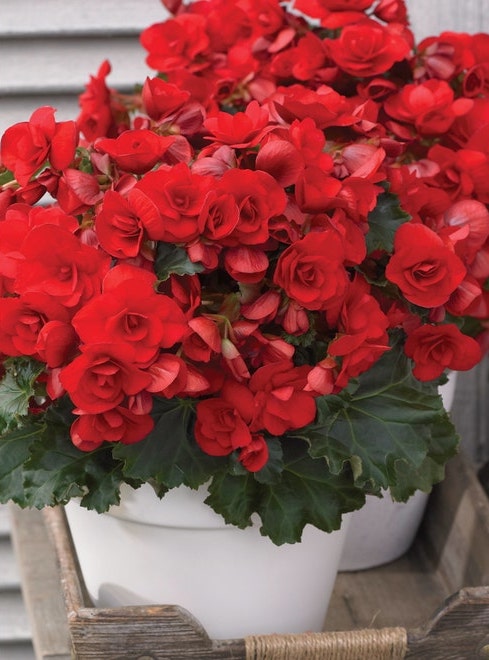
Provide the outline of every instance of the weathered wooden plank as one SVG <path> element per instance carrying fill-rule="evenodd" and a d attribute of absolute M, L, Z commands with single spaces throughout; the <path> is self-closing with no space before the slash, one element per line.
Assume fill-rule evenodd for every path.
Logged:
<path fill-rule="evenodd" d="M 426 627 L 411 632 L 409 636 L 409 650 L 405 658 L 415 660 L 463 660 L 488 657 L 489 651 L 489 587 L 484 587 L 463 589 L 451 598 Z"/>
<path fill-rule="evenodd" d="M 338 574 L 325 623 L 325 629 L 331 631 L 391 627 L 402 625 L 408 628 L 419 626 L 437 609 L 449 593 L 441 579 L 433 573 L 432 567 L 419 552 L 418 547 L 400 559 L 372 570 L 358 571 Z"/>
<path fill-rule="evenodd" d="M 480 585 L 489 585 L 489 504 L 488 499 L 481 485 L 475 477 L 470 464 L 460 456 L 450 461 L 447 467 L 447 477 L 433 492 L 418 537 L 422 542 L 424 551 L 432 563 L 433 569 L 446 584 L 448 592 L 452 593 L 463 587 L 476 587 Z"/>
<path fill-rule="evenodd" d="M 5 36 L 32 34 L 31 35 L 63 33 L 78 34 L 89 33 L 117 33 L 138 31 L 151 23 L 163 20 L 166 13 L 160 1 L 156 0 L 105 0 L 101 3 L 97 0 L 72 0 L 64 3 L 57 0 L 18 0 L 14 2 L 3 2 L 1 10 L 0 35 Z"/>
<path fill-rule="evenodd" d="M 70 660 L 71 654 L 67 623 L 67 615 L 61 595 L 59 574 L 55 557 L 39 512 L 35 510 L 21 510 L 12 505 L 12 536 L 22 575 L 23 590 L 26 607 L 31 623 L 32 634 L 37 660 Z"/>
<path fill-rule="evenodd" d="M 96 0 L 72 0 L 68 3 L 61 3 L 57 0 L 43 0 L 41 5 L 38 0 L 18 0 L 14 3 L 3 3 L 0 27 L 0 34 L 7 35 L 69 33 L 74 34 L 104 32 L 114 33 L 141 29 L 153 22 L 164 20 L 164 10 L 159 0 L 104 0 L 102 5 Z M 463 30 L 471 32 L 485 31 L 489 30 L 489 14 L 486 0 L 429 0 L 407 0 L 407 5 L 416 34 L 421 37 L 431 34 L 436 34 L 444 30 Z"/>

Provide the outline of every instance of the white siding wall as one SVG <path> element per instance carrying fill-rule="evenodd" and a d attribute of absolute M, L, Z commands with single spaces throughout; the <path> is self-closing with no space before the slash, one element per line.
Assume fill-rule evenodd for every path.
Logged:
<path fill-rule="evenodd" d="M 489 31 L 489 0 L 406 0 L 413 28 L 417 38 L 420 39 L 431 34 L 438 34 L 444 31 L 456 31 L 474 33 Z"/>
<path fill-rule="evenodd" d="M 160 0 L 14 0 L 0 0 L 0 134 L 9 124 L 27 119 L 33 109 L 46 103 L 58 108 L 59 119 L 74 118 L 78 112 L 76 98 L 91 73 L 95 73 L 103 59 L 111 60 L 113 70 L 108 83 L 114 87 L 130 89 L 136 82 L 141 82 L 150 72 L 144 62 L 145 53 L 138 43 L 138 33 L 151 23 L 163 20 L 166 14 Z"/>

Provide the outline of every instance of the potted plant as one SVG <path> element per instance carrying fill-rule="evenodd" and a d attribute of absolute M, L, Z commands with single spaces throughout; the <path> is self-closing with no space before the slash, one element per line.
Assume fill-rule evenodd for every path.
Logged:
<path fill-rule="evenodd" d="M 81 113 L 76 121 L 57 121 L 54 108 L 44 107 L 6 131 L 1 140 L 0 237 L 0 352 L 2 356 L 0 391 L 0 500 L 40 508 L 80 500 L 83 513 L 114 511 L 111 534 L 93 533 L 90 543 L 98 561 L 122 550 L 104 551 L 119 519 L 130 515 L 119 505 L 121 489 L 155 490 L 158 511 L 185 487 L 206 499 L 204 509 L 241 533 L 238 549 L 251 529 L 270 551 L 306 547 L 303 531 L 325 539 L 340 528 L 344 514 L 362 507 L 366 495 L 388 490 L 401 501 L 443 479 L 445 462 L 457 452 L 458 437 L 437 391 L 447 371 L 468 370 L 480 361 L 486 345 L 489 216 L 487 182 L 489 166 L 488 36 L 446 33 L 415 45 L 403 0 L 296 0 L 291 4 L 272 0 L 205 0 L 189 4 L 166 0 L 171 17 L 141 33 L 149 67 L 158 71 L 130 95 L 108 88 L 109 63 L 105 61 L 80 98 Z M 221 581 L 245 603 L 244 587 L 262 560 L 246 554 Z M 320 566 L 308 556 L 295 556 L 295 567 L 311 565 L 315 583 Z M 186 562 L 185 575 L 199 552 L 194 550 Z M 290 583 L 294 569 L 276 582 Z M 52 199 L 44 206 L 37 204 L 48 192 Z M 140 524 L 132 535 L 141 539 Z"/>

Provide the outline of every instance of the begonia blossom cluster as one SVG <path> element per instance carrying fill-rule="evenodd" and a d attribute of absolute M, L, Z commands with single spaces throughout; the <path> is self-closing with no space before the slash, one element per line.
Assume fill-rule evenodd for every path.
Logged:
<path fill-rule="evenodd" d="M 43 403 L 30 401 L 29 415 L 40 414 L 63 398 L 72 402 L 71 442 L 85 453 L 108 443 L 138 444 L 153 431 L 155 400 L 186 401 L 196 418 L 191 429 L 200 451 L 257 473 L 269 464 L 271 441 L 315 423 L 318 401 L 340 396 L 399 342 L 415 377 L 422 383 L 436 380 L 447 370 L 468 370 L 479 362 L 488 343 L 489 213 L 489 36 L 446 32 L 415 44 L 403 0 L 201 0 L 189 4 L 165 0 L 171 17 L 144 30 L 140 39 L 153 73 L 131 95 L 109 87 L 110 63 L 104 62 L 80 96 L 81 113 L 76 121 L 59 121 L 53 107 L 43 107 L 7 130 L 1 140 L 0 239 L 0 347 L 5 363 L 25 356 L 41 365 L 35 385 L 43 387 Z M 48 204 L 37 204 L 48 193 Z"/>

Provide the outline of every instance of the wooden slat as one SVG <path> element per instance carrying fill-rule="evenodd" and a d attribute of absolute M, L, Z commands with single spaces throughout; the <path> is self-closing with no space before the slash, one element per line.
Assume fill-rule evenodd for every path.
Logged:
<path fill-rule="evenodd" d="M 425 627 L 411 632 L 409 636 L 409 649 L 405 660 L 469 660 L 488 657 L 489 649 L 489 587 L 484 587 L 464 589 L 451 597 Z"/>
<path fill-rule="evenodd" d="M 166 12 L 159 0 L 102 0 L 70 0 L 66 3 L 55 0 L 16 0 L 16 2 L 2 2 L 0 24 L 0 34 L 6 36 L 31 35 L 65 33 L 75 34 L 92 33 L 108 33 L 135 32 L 154 22 L 164 20 Z"/>
<path fill-rule="evenodd" d="M 12 535 L 16 552 L 21 568 L 24 595 L 31 625 L 37 660 L 70 660 L 71 656 L 67 625 L 67 615 L 61 595 L 58 568 L 40 513 L 35 510 L 22 510 L 12 506 Z"/>
<path fill-rule="evenodd" d="M 30 631 L 30 624 L 24 607 L 21 590 L 19 573 L 10 538 L 11 519 L 8 505 L 0 505 L 0 658 L 7 660 L 35 660 Z"/>
<path fill-rule="evenodd" d="M 468 463 L 458 457 L 449 462 L 447 469 L 447 478 L 433 491 L 419 536 L 423 543 L 423 549 L 431 561 L 438 575 L 446 583 L 449 593 L 464 587 L 489 586 L 489 505 L 487 496 Z"/>
<path fill-rule="evenodd" d="M 442 580 L 436 579 L 432 573 L 432 566 L 419 552 L 417 547 L 400 559 L 372 570 L 338 574 L 333 595 L 330 601 L 325 627 L 326 630 L 356 630 L 366 628 L 377 628 L 403 625 L 408 628 L 419 626 L 431 615 L 449 594 Z"/>
<path fill-rule="evenodd" d="M 72 0 L 63 3 L 58 0 L 17 0 L 17 2 L 2 2 L 0 34 L 13 35 L 67 32 L 80 34 L 89 32 L 108 31 L 114 33 L 140 29 L 154 22 L 164 20 L 164 10 L 159 0 L 103 0 L 103 4 L 95 0 Z M 487 0 L 407 0 L 407 5 L 416 34 L 421 38 L 429 34 L 436 34 L 444 30 L 460 30 L 475 32 L 489 29 L 489 15 Z"/>

